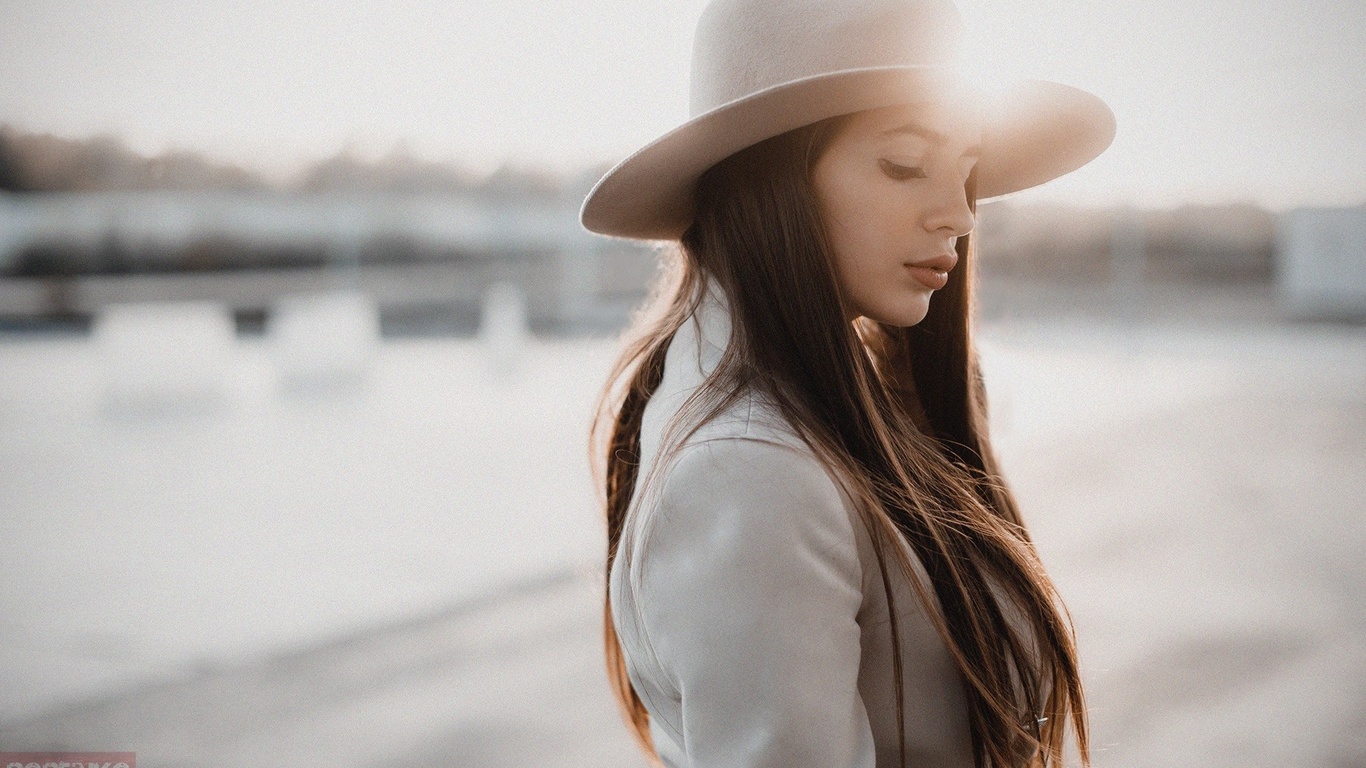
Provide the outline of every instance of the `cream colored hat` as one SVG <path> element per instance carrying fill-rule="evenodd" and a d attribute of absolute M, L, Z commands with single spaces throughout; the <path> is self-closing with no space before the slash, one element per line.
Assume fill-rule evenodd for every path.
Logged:
<path fill-rule="evenodd" d="M 972 91 L 956 68 L 963 26 L 955 6 L 946 0 L 714 0 L 705 9 L 696 30 L 691 70 L 690 119 L 613 167 L 588 194 L 581 211 L 582 226 L 601 234 L 648 240 L 677 240 L 692 222 L 694 185 L 704 171 L 733 153 L 771 137 L 826 118 L 862 110 L 923 101 Z M 1112 112 L 1097 96 L 1056 83 L 1032 80 L 1015 83 L 984 104 L 982 151 L 977 167 L 979 200 L 1035 186 L 1081 167 L 1110 146 L 1116 128 Z"/>

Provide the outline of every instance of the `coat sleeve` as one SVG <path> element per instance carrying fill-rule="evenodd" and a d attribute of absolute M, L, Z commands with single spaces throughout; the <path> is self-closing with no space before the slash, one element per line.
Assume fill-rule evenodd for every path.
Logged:
<path fill-rule="evenodd" d="M 812 456 L 778 444 L 737 437 L 691 445 L 680 454 L 664 484 L 641 570 L 642 619 L 658 663 L 679 696 L 682 722 L 667 724 L 680 733 L 690 767 L 872 768 L 875 762 L 873 737 L 858 687 L 861 646 L 857 617 L 862 601 L 862 571 L 851 521 L 837 487 Z"/>

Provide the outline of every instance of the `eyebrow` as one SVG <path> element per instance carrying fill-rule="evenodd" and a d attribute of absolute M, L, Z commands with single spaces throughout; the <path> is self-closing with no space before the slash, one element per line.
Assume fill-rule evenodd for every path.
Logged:
<path fill-rule="evenodd" d="M 906 134 L 918 136 L 934 143 L 948 143 L 948 138 L 945 134 L 915 123 L 910 123 L 883 131 L 883 136 L 888 136 Z M 981 150 L 980 144 L 975 144 L 965 149 L 962 156 L 980 156 Z"/>

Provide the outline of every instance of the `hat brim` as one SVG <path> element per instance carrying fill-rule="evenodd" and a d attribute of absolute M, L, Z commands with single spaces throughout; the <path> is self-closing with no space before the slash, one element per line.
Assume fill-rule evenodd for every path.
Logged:
<path fill-rule="evenodd" d="M 857 69 L 819 75 L 781 84 L 720 106 L 691 119 L 637 151 L 607 172 L 586 196 L 580 215 L 582 226 L 603 235 L 645 240 L 677 240 L 693 219 L 693 190 L 699 177 L 716 162 L 763 140 L 823 119 L 864 110 L 923 101 L 960 92 L 967 88 L 959 75 L 949 68 L 908 66 Z M 1104 102 L 1086 91 L 1057 83 L 1030 80 L 1014 83 L 985 104 L 981 157 L 977 163 L 979 201 L 1032 187 L 1077 169 L 1099 155 L 1111 143 L 1115 130 L 1114 116 Z"/>

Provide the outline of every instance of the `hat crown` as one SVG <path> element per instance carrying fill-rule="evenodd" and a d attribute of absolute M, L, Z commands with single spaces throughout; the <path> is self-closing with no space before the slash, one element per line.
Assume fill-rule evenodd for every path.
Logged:
<path fill-rule="evenodd" d="M 690 113 L 694 117 L 727 103 L 783 83 L 838 71 L 877 67 L 952 66 L 962 39 L 962 22 L 955 6 L 946 0 L 714 0 L 706 8 L 698 24 L 694 41 L 690 87 Z"/>

